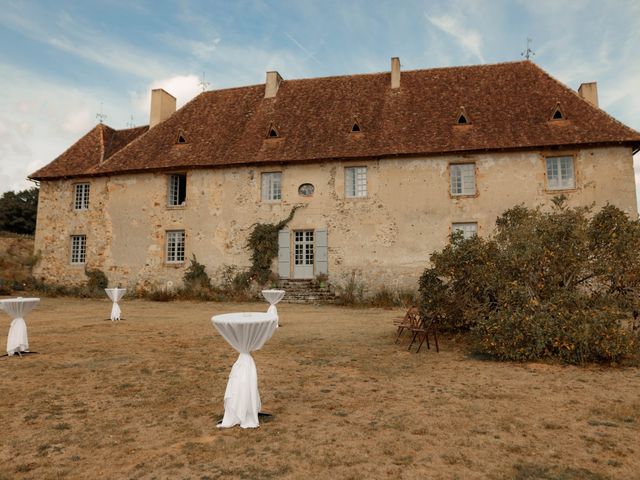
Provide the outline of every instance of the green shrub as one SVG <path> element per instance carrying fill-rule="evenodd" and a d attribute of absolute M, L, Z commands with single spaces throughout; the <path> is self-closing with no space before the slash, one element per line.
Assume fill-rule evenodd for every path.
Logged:
<path fill-rule="evenodd" d="M 432 266 L 425 271 L 420 280 L 419 290 L 422 313 L 439 319 L 443 329 L 459 332 L 471 332 L 474 351 L 505 360 L 527 360 L 554 358 L 570 363 L 597 362 L 617 362 L 637 351 L 638 332 L 631 327 L 638 316 L 638 292 L 640 285 L 640 224 L 615 207 L 608 205 L 592 216 L 589 208 L 567 208 L 563 197 L 555 197 L 552 209 L 513 207 L 497 219 L 495 234 L 487 238 L 474 237 L 466 239 L 454 234 L 449 245 L 431 256 Z"/>
<path fill-rule="evenodd" d="M 100 269 L 95 269 L 85 268 L 85 274 L 88 278 L 87 284 L 88 294 L 104 295 L 104 289 L 108 287 L 108 279 L 104 273 Z"/>
<path fill-rule="evenodd" d="M 197 261 L 195 254 L 193 254 L 189 267 L 185 271 L 183 278 L 184 284 L 187 289 L 199 291 L 205 290 L 206 291 L 210 291 L 212 287 L 210 278 L 206 271 L 205 266 Z"/>
<path fill-rule="evenodd" d="M 479 320 L 472 332 L 473 350 L 478 353 L 490 355 L 501 360 L 527 361 L 545 358 L 555 358 L 571 364 L 581 364 L 585 362 L 618 362 L 633 354 L 637 347 L 637 337 L 630 329 L 623 327 L 620 321 L 609 312 L 590 309 L 579 309 L 559 308 L 554 304 L 543 306 L 529 311 L 502 309 L 494 311 L 487 317 Z"/>

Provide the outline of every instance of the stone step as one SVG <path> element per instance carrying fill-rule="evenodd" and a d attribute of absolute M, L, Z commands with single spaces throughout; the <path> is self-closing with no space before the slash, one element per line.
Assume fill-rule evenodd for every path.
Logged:
<path fill-rule="evenodd" d="M 296 303 L 300 304 L 309 303 L 334 303 L 336 298 L 329 286 L 321 286 L 313 280 L 302 280 L 284 279 L 279 282 L 278 288 L 285 290 L 286 294 L 282 301 L 286 303 Z"/>

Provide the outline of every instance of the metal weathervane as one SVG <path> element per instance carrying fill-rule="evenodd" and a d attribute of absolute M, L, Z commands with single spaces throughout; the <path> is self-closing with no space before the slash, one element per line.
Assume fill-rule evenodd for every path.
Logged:
<path fill-rule="evenodd" d="M 203 93 L 204 92 L 205 92 L 210 84 L 210 82 L 206 82 L 205 79 L 205 72 L 203 72 L 201 80 L 198 84 L 201 88 Z"/>
<path fill-rule="evenodd" d="M 133 113 L 132 115 L 131 113 L 130 118 L 126 125 L 129 128 L 134 128 L 135 126 Z"/>
<path fill-rule="evenodd" d="M 96 114 L 96 118 L 98 119 L 100 124 L 103 124 L 104 121 L 107 117 L 107 115 L 103 113 L 103 104 L 101 101 L 101 105 L 100 112 Z"/>
<path fill-rule="evenodd" d="M 532 39 L 527 37 L 526 51 L 522 52 L 521 51 L 521 56 L 530 61 L 531 57 L 535 56 L 535 52 L 531 49 Z"/>

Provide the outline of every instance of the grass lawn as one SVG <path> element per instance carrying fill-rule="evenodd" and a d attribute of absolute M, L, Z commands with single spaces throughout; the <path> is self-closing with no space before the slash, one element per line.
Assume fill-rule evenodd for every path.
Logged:
<path fill-rule="evenodd" d="M 406 352 L 406 344 L 395 345 L 392 318 L 402 313 L 398 310 L 337 308 L 332 306 L 278 305 L 282 326 L 262 350 L 255 352 L 263 409 L 274 416 L 257 430 L 218 429 L 214 426 L 223 413 L 223 397 L 228 375 L 237 355 L 211 325 L 210 316 L 223 312 L 266 310 L 267 304 L 123 301 L 123 323 L 105 321 L 110 311 L 109 300 L 45 299 L 27 318 L 31 350 L 41 353 L 21 358 L 0 357 L 0 479 L 126 479 L 233 479 L 360 479 L 364 478 L 443 479 L 640 479 L 640 368 L 565 367 L 556 365 L 500 363 L 471 359 L 452 340 L 441 339 L 441 353 L 424 348 L 418 355 Z M 8 331 L 9 317 L 2 313 L 2 343 Z"/>

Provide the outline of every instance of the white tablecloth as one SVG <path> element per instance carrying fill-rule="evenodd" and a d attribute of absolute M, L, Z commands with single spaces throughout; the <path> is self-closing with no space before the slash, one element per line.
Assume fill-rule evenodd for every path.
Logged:
<path fill-rule="evenodd" d="M 115 321 L 119 321 L 121 316 L 121 310 L 117 302 L 120 301 L 124 295 L 127 289 L 117 288 L 106 288 L 105 291 L 113 303 L 112 308 L 110 320 Z"/>
<path fill-rule="evenodd" d="M 0 300 L 0 308 L 9 314 L 13 319 L 10 328 L 7 340 L 7 354 L 10 356 L 18 352 L 25 352 L 29 351 L 27 328 L 23 317 L 34 308 L 40 300 L 39 298 L 17 298 Z"/>
<path fill-rule="evenodd" d="M 277 309 L 276 304 L 280 302 L 285 294 L 285 290 L 280 290 L 271 289 L 267 290 L 262 290 L 262 294 L 265 299 L 271 304 L 268 310 L 268 313 L 274 313 L 278 317 Z"/>
<path fill-rule="evenodd" d="M 243 428 L 255 428 L 259 426 L 258 415 L 261 405 L 258 387 L 256 365 L 249 352 L 260 349 L 271 337 L 277 327 L 277 316 L 271 313 L 253 312 L 235 313 L 213 316 L 211 320 L 216 329 L 229 344 L 240 353 L 231 370 L 224 397 L 225 414 L 222 423 L 218 426 L 224 428 L 232 427 L 239 424 Z"/>

